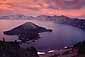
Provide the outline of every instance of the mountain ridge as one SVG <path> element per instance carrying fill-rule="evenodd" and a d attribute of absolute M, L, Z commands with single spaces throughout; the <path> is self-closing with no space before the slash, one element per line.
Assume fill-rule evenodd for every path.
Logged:
<path fill-rule="evenodd" d="M 27 16 L 20 14 L 16 14 L 18 15 L 11 15 L 5 16 L 7 15 L 3 16 L 0 16 L 0 19 L 6 19 L 11 20 L 9 19 L 14 20 L 16 19 L 17 21 L 18 19 L 21 20 L 26 20 L 24 19 L 29 20 L 34 20 L 47 21 L 52 21 L 58 24 L 61 24 L 70 25 L 74 27 L 81 28 L 79 29 L 85 30 L 85 19 L 75 18 L 68 17 L 63 15 L 59 16 L 54 15 L 54 16 L 41 15 L 39 16 L 34 17 L 32 16 Z"/>

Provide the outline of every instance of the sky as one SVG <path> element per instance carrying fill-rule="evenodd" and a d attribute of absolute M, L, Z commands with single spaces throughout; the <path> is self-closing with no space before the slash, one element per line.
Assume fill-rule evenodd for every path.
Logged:
<path fill-rule="evenodd" d="M 74 16 L 84 17 L 85 15 L 85 0 L 0 0 L 0 15 L 15 14 L 19 14 L 30 15 L 34 16 L 41 15 L 62 15 L 68 16 L 72 16 L 76 17 Z"/>

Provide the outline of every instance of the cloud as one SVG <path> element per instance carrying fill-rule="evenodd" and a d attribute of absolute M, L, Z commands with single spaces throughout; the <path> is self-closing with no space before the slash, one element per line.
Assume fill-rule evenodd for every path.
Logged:
<path fill-rule="evenodd" d="M 15 12 L 21 14 L 25 14 L 28 15 L 26 14 L 31 15 L 59 15 L 74 16 L 83 16 L 81 15 L 85 16 L 85 0 L 28 0 L 30 1 L 26 0 L 0 0 L 0 9 L 2 10 L 6 10 L 7 12 L 7 10 Z"/>

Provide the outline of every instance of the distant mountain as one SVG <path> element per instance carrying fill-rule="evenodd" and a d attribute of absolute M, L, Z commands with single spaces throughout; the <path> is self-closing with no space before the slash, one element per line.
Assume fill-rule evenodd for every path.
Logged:
<path fill-rule="evenodd" d="M 60 16 L 59 22 L 58 20 L 57 22 L 61 24 L 65 24 L 69 25 L 80 28 L 81 29 L 85 30 L 85 20 L 84 19 L 72 18 L 64 16 Z"/>
<path fill-rule="evenodd" d="M 0 15 L 0 19 L 33 19 L 33 17 L 31 16 L 26 16 L 22 14 L 15 14 L 11 15 Z"/>
<path fill-rule="evenodd" d="M 76 19 L 63 19 L 65 20 L 60 23 L 63 24 L 67 24 L 72 26 L 77 27 L 81 29 L 85 30 L 85 20 L 81 19 L 74 18 Z"/>
<path fill-rule="evenodd" d="M 58 24 L 64 24 L 73 26 L 81 29 L 85 30 L 85 19 L 75 18 L 73 18 L 65 16 L 61 15 L 63 16 L 55 16 L 57 15 L 52 16 L 42 15 L 34 17 L 32 16 L 26 16 L 21 14 L 18 14 L 14 15 L 7 15 L 3 16 L 5 15 L 1 16 L 0 15 L 0 19 L 22 19 L 35 20 L 33 19 L 38 20 L 43 21 L 41 20 L 46 21 L 53 21 Z"/>
<path fill-rule="evenodd" d="M 69 25 L 79 28 L 83 30 L 85 30 L 85 19 L 73 18 L 72 18 L 65 16 L 39 16 L 37 17 L 36 18 L 36 19 L 45 20 L 54 21 L 55 23 L 62 24 Z"/>

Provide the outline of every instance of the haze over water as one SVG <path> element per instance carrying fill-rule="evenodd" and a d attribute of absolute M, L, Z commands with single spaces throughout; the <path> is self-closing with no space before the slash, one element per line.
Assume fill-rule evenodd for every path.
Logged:
<path fill-rule="evenodd" d="M 52 29 L 54 31 L 52 32 L 47 32 L 39 34 L 41 35 L 41 38 L 37 41 L 34 43 L 33 44 L 40 49 L 46 50 L 50 48 L 50 49 L 61 48 L 65 46 L 71 46 L 71 45 L 80 41 L 81 41 L 85 40 L 85 35 L 84 37 L 85 33 L 85 32 L 84 32 L 81 30 L 75 27 L 74 27 L 67 25 L 59 24 L 55 23 L 52 21 L 46 21 L 32 20 L 0 20 L 0 40 L 2 40 L 3 36 L 6 40 L 7 41 L 12 41 L 17 39 L 19 37 L 15 36 L 8 36 L 3 34 L 3 31 L 6 31 L 18 26 L 26 22 L 32 22 L 40 26 Z"/>

